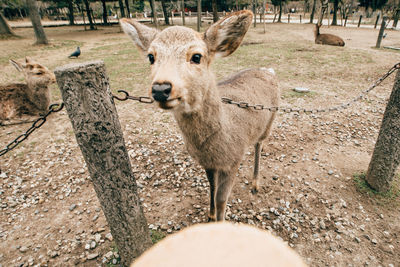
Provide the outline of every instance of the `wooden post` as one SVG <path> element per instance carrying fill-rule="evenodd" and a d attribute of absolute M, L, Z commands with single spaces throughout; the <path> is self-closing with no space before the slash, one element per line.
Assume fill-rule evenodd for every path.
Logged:
<path fill-rule="evenodd" d="M 375 25 L 374 24 L 374 29 L 376 29 L 380 16 L 380 14 L 378 14 L 376 18 Z"/>
<path fill-rule="evenodd" d="M 256 27 L 256 22 L 257 12 L 256 14 L 257 10 L 257 0 L 252 0 L 253 4 L 254 21 L 254 27 Z"/>
<path fill-rule="evenodd" d="M 361 27 L 360 26 L 362 19 L 362 15 L 360 15 L 358 25 L 357 27 Z"/>
<path fill-rule="evenodd" d="M 381 42 L 383 37 L 384 29 L 385 31 L 387 17 L 384 16 L 382 19 L 382 21 L 378 36 L 377 42 L 376 44 L 376 48 L 380 48 Z"/>
<path fill-rule="evenodd" d="M 302 15 L 300 13 L 300 25 L 302 22 Z"/>
<path fill-rule="evenodd" d="M 124 265 L 129 266 L 130 262 L 151 246 L 151 242 L 147 225 L 140 203 L 135 178 L 132 172 L 130 163 L 117 113 L 111 93 L 108 79 L 103 61 L 96 61 L 80 64 L 72 64 L 56 68 L 55 73 L 58 85 L 61 91 L 64 104 L 72 124 L 76 138 L 86 163 L 97 195 L 117 246 Z"/>
<path fill-rule="evenodd" d="M 344 25 L 344 27 L 346 27 L 348 16 L 349 15 L 346 15 Z"/>
<path fill-rule="evenodd" d="M 378 137 L 370 163 L 366 177 L 367 181 L 371 187 L 378 191 L 388 191 L 395 176 L 396 170 L 400 162 L 400 119 L 399 121 L 400 113 L 400 72 L 398 69 L 396 76 L 395 83 L 388 103 L 384 114 L 382 123 Z"/>
<path fill-rule="evenodd" d="M 290 12 L 288 15 L 288 25 L 290 22 Z"/>
<path fill-rule="evenodd" d="M 201 0 L 197 0 L 197 31 L 200 32 L 201 28 L 201 15 L 202 11 L 201 4 Z"/>

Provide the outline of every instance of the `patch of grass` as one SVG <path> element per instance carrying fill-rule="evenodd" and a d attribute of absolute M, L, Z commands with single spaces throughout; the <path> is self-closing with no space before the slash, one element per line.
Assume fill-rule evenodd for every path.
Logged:
<path fill-rule="evenodd" d="M 160 231 L 152 230 L 150 230 L 150 234 L 151 238 L 153 244 L 155 244 L 161 240 L 166 236 L 166 234 Z"/>
<path fill-rule="evenodd" d="M 113 256 L 106 262 L 106 265 L 107 267 L 120 266 L 121 259 L 119 253 L 118 247 L 116 246 L 115 242 L 112 242 L 111 247 L 111 251 L 113 252 Z"/>
<path fill-rule="evenodd" d="M 357 173 L 353 175 L 353 177 L 357 190 L 363 194 L 368 196 L 369 198 L 373 198 L 378 204 L 382 205 L 386 205 L 388 204 L 393 205 L 394 201 L 392 200 L 396 200 L 400 194 L 400 175 L 397 175 L 396 179 L 394 179 L 392 186 L 389 191 L 385 192 L 379 192 L 374 189 L 370 187 L 366 180 L 366 174 L 364 173 Z"/>

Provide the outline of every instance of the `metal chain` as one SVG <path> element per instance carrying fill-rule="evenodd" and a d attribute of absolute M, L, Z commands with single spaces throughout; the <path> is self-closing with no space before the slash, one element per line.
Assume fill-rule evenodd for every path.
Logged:
<path fill-rule="evenodd" d="M 60 104 L 54 104 L 50 105 L 48 112 L 43 116 L 42 116 L 33 122 L 32 126 L 24 133 L 20 135 L 13 141 L 7 145 L 5 149 L 0 150 L 0 156 L 2 156 L 13 149 L 26 139 L 33 132 L 37 129 L 41 127 L 46 121 L 48 116 L 52 113 L 58 112 L 62 110 L 64 106 L 64 102 Z"/>
<path fill-rule="evenodd" d="M 112 96 L 113 98 L 118 100 L 121 101 L 132 100 L 137 101 L 143 103 L 150 104 L 154 102 L 154 100 L 152 98 L 143 96 L 138 97 L 134 96 L 130 96 L 128 92 L 123 90 L 118 90 L 119 93 L 122 93 L 126 96 L 122 97 L 122 98 L 115 95 Z"/>
<path fill-rule="evenodd" d="M 329 108 L 325 109 L 307 109 L 284 107 L 266 107 L 261 104 L 257 104 L 253 105 L 243 101 L 239 102 L 234 101 L 231 99 L 226 97 L 222 97 L 222 102 L 226 104 L 230 104 L 238 106 L 240 108 L 246 108 L 244 109 L 252 108 L 255 110 L 268 110 L 274 112 L 278 111 L 282 111 L 287 113 L 296 112 L 312 113 L 327 112 L 335 111 L 345 109 L 352 104 L 357 101 L 361 100 L 363 97 L 380 84 L 388 77 L 397 69 L 400 69 L 400 62 L 395 65 L 386 73 L 367 89 L 361 92 L 359 96 L 346 103 Z M 50 105 L 49 110 L 45 115 L 37 119 L 27 131 L 19 136 L 13 141 L 7 145 L 5 149 L 0 150 L 0 156 L 2 156 L 13 149 L 26 139 L 33 132 L 37 129 L 41 127 L 46 121 L 47 117 L 52 113 L 58 112 L 62 110 L 64 106 L 64 102 L 59 104 L 54 104 Z M 132 100 L 137 101 L 143 103 L 150 104 L 154 102 L 153 98 L 142 96 L 139 97 L 135 96 L 130 96 L 128 92 L 124 90 L 118 90 L 119 93 L 123 93 L 124 94 L 123 98 L 112 94 L 112 98 L 121 101 Z"/>
<path fill-rule="evenodd" d="M 336 111 L 348 108 L 352 104 L 362 99 L 372 90 L 379 85 L 397 69 L 400 69 L 400 62 L 395 65 L 386 73 L 377 80 L 367 89 L 361 92 L 360 95 L 348 102 L 335 106 L 329 108 L 321 109 L 309 109 L 301 108 L 279 107 L 266 107 L 260 104 L 251 104 L 242 101 L 238 102 L 234 101 L 231 99 L 226 97 L 222 97 L 222 103 L 236 105 L 237 107 L 247 109 L 252 108 L 255 110 L 267 110 L 272 112 L 281 111 L 287 113 L 297 112 L 298 113 L 302 112 L 307 113 L 312 113 L 329 112 Z"/>

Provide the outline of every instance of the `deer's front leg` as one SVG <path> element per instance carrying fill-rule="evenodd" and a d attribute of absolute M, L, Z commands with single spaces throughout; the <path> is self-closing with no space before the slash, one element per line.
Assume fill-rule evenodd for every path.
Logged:
<path fill-rule="evenodd" d="M 216 203 L 216 213 L 217 221 L 224 221 L 225 217 L 225 210 L 227 201 L 234 183 L 234 176 L 230 170 L 229 172 L 223 171 L 218 171 L 218 176 L 216 190 L 216 195 L 215 199 Z"/>
<path fill-rule="evenodd" d="M 206 173 L 210 186 L 210 207 L 208 219 L 209 223 L 211 221 L 216 221 L 215 206 L 215 192 L 216 178 L 217 173 L 216 170 L 210 169 L 206 169 Z"/>

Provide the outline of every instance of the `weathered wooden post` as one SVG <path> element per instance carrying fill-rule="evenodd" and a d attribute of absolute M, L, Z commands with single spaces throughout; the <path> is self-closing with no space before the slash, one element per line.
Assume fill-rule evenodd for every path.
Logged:
<path fill-rule="evenodd" d="M 376 48 L 380 48 L 381 42 L 383 37 L 384 29 L 385 31 L 387 17 L 383 16 L 382 19 L 382 21 L 379 32 L 376 45 Z"/>
<path fill-rule="evenodd" d="M 135 180 L 130 163 L 117 113 L 111 93 L 109 83 L 104 64 L 101 60 L 80 64 L 72 64 L 57 68 L 55 72 L 58 85 L 61 91 L 63 100 L 74 130 L 76 138 L 86 163 L 97 195 L 117 246 L 124 265 L 128 266 L 133 259 L 138 257 L 144 250 L 151 246 L 151 242 L 147 225 L 140 203 Z"/>
<path fill-rule="evenodd" d="M 388 103 L 384 114 L 382 123 L 378 137 L 366 176 L 366 180 L 372 188 L 378 191 L 388 191 L 395 176 L 396 170 L 400 162 L 400 82 L 400 72 L 398 69 L 396 76 L 394 86 Z"/>
<path fill-rule="evenodd" d="M 290 22 L 290 12 L 288 15 L 288 25 Z"/>

